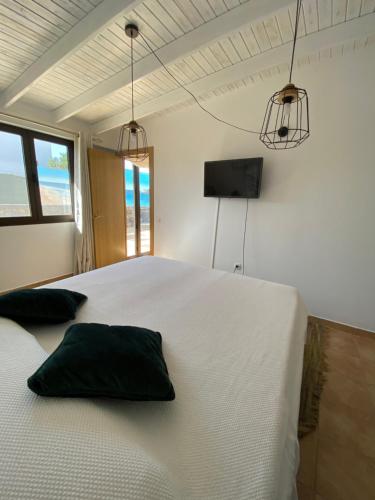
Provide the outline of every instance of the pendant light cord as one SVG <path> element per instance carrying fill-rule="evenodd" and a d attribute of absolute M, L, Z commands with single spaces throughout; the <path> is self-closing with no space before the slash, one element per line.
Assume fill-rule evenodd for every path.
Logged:
<path fill-rule="evenodd" d="M 164 69 L 177 84 L 181 88 L 191 96 L 199 107 L 203 111 L 212 118 L 221 123 L 230 127 L 247 133 L 259 135 L 261 134 L 261 132 L 238 126 L 219 117 L 207 109 L 191 91 L 178 80 L 166 66 L 144 36 L 142 32 L 138 33 L 147 47 L 142 46 L 145 50 L 149 50 L 159 62 Z M 295 29 L 294 33 L 292 55 L 289 79 L 289 83 L 291 83 L 292 72 L 293 68 L 296 42 L 299 20 L 302 3 L 302 0 L 297 0 L 296 12 Z M 132 56 L 131 60 L 132 68 L 132 106 L 133 120 L 134 118 L 133 88 L 134 77 L 133 79 L 133 40 L 131 40 L 131 46 Z"/>
<path fill-rule="evenodd" d="M 299 23 L 300 13 L 302 5 L 302 0 L 297 0 L 296 13 L 295 24 L 295 28 L 293 42 L 292 56 L 291 61 L 289 79 L 289 83 L 291 83 L 293 67 L 294 63 L 295 50 L 297 37 L 298 27 Z"/>
<path fill-rule="evenodd" d="M 244 128 L 236 125 L 232 123 L 228 122 L 217 116 L 210 111 L 201 104 L 197 97 L 180 82 L 165 65 L 155 51 L 150 45 L 146 39 L 141 32 L 138 33 L 147 46 L 148 48 L 158 61 L 165 70 L 176 83 L 177 83 L 179 87 L 186 91 L 194 100 L 201 109 L 210 116 L 217 121 L 228 126 L 244 132 L 259 135 L 260 132 Z"/>
<path fill-rule="evenodd" d="M 133 35 L 131 38 L 131 83 L 132 103 L 132 121 L 134 121 L 134 71 L 133 52 Z"/>

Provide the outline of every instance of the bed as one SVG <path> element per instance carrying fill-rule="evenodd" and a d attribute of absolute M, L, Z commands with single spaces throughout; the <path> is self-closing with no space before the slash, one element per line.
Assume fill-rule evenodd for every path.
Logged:
<path fill-rule="evenodd" d="M 141 326 L 160 331 L 163 337 L 163 351 L 176 393 L 175 402 L 134 402 L 105 399 L 74 399 L 40 398 L 27 389 L 26 379 L 59 343 L 68 325 L 35 327 L 27 331 L 9 320 L 0 318 L 1 359 L 0 430 L 0 498 L 48 499 L 211 500 L 284 500 L 296 498 L 295 477 L 298 464 L 297 426 L 304 342 L 308 314 L 295 288 L 156 257 L 144 257 L 113 265 L 47 286 L 80 291 L 89 297 L 74 321 Z"/>

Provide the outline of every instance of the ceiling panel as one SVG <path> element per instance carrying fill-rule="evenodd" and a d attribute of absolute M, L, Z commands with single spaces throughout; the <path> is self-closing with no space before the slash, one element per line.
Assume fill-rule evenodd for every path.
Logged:
<path fill-rule="evenodd" d="M 129 22 L 135 22 L 154 49 L 164 47 L 188 33 L 250 0 L 144 0 L 134 10 L 118 19 L 37 82 L 25 95 L 22 100 L 53 110 L 86 92 L 129 66 L 130 62 L 130 41 L 124 33 L 124 25 Z M 10 84 L 47 50 L 54 43 L 99 4 L 102 0 L 0 0 L 0 90 Z M 295 2 L 291 0 L 290 5 L 261 20 L 251 22 L 240 30 L 223 37 L 168 65 L 169 70 L 180 83 L 186 85 L 233 66 L 233 85 L 212 90 L 212 96 L 241 86 L 252 84 L 286 70 L 287 63 L 249 76 L 241 81 L 235 81 L 235 67 L 241 62 L 257 56 L 292 40 L 296 11 Z M 299 27 L 298 36 L 302 37 L 375 11 L 375 0 L 304 0 Z M 130 108 L 131 103 L 129 85 L 84 108 L 77 117 L 92 123 Z M 148 102 L 176 89 L 179 84 L 163 69 L 154 72 L 135 84 L 135 104 L 139 105 Z M 337 57 L 349 50 L 356 50 L 369 41 L 346 44 L 299 59 L 297 65 L 311 64 L 326 57 Z M 134 40 L 134 60 L 139 61 L 148 55 L 149 51 L 140 38 Z M 209 98 L 210 92 L 202 98 Z"/>
<path fill-rule="evenodd" d="M 296 12 L 295 5 L 291 4 L 288 8 L 283 9 L 257 23 L 251 23 L 239 31 L 212 44 L 173 64 L 167 66 L 180 83 L 186 85 L 229 66 L 233 65 L 288 42 L 293 39 L 293 28 Z M 333 12 L 331 0 L 325 1 L 305 0 L 299 27 L 299 37 L 332 26 L 333 21 Z M 104 99 L 82 111 L 78 116 L 84 120 L 97 121 L 112 115 L 114 109 L 120 112 L 130 107 L 130 99 L 126 100 L 121 92 L 117 92 L 112 97 Z M 176 84 L 165 71 L 161 82 L 160 74 L 154 73 L 147 80 L 147 88 L 151 91 L 142 93 L 140 87 L 135 97 L 136 104 L 142 104 L 176 88 Z M 256 76 L 250 75 L 253 81 L 260 79 L 269 78 L 280 72 L 280 66 L 263 71 Z M 315 56 L 300 57 L 297 63 L 300 67 L 312 63 L 320 57 L 317 52 Z M 194 2 L 194 6 L 205 7 L 206 17 L 208 12 L 206 3 L 200 2 Z M 356 9 L 357 18 L 361 10 Z M 103 107 L 104 102 L 108 104 L 108 108 Z M 342 51 L 342 47 L 334 50 Z M 289 64 L 284 65 L 284 70 Z"/>
<path fill-rule="evenodd" d="M 267 51 L 271 48 L 271 44 L 270 40 L 266 31 L 264 22 L 263 21 L 261 22 L 257 22 L 251 25 L 252 27 L 253 32 L 261 52 Z"/>
<path fill-rule="evenodd" d="M 59 96 L 57 100 L 61 103 L 67 102 L 129 66 L 130 62 L 130 42 L 124 32 L 124 25 L 129 22 L 135 22 L 147 40 L 153 48 L 157 49 L 171 42 L 200 25 L 228 11 L 229 7 L 223 1 L 211 0 L 186 0 L 182 1 L 172 0 L 146 0 L 126 16 L 120 19 L 79 50 L 69 59 L 59 66 L 60 71 L 45 76 L 35 85 L 34 98 L 38 95 L 42 96 L 43 89 L 48 85 L 55 89 L 59 89 Z M 190 60 L 190 65 L 184 61 L 171 65 L 171 72 L 184 83 L 188 83 L 213 71 L 217 71 L 228 65 L 232 64 L 231 60 L 240 60 L 230 40 L 225 42 L 227 48 L 215 43 L 203 57 L 209 61 L 201 67 L 202 60 Z M 149 52 L 143 41 L 139 38 L 134 41 L 134 60 L 137 61 L 146 56 Z M 80 69 L 84 76 L 80 78 L 79 73 Z"/>
<path fill-rule="evenodd" d="M 197 8 L 192 2 L 192 0 L 174 0 L 174 1 L 184 14 L 189 20 L 193 26 L 195 28 L 199 26 L 204 23 L 204 19 Z"/>
<path fill-rule="evenodd" d="M 0 80 L 9 84 L 13 81 L 30 65 L 34 62 L 54 43 L 66 33 L 100 2 L 96 0 L 85 1 L 57 0 L 45 0 L 41 1 L 31 0 L 0 0 L 0 57 L 2 72 Z"/>
<path fill-rule="evenodd" d="M 319 29 L 323 29 L 328 27 L 332 25 L 332 0 L 318 0 L 318 23 Z"/>
<path fill-rule="evenodd" d="M 240 33 L 243 38 L 248 49 L 252 57 L 260 53 L 261 51 L 259 44 L 256 38 L 253 30 L 251 26 L 249 26 L 240 30 Z"/>
<path fill-rule="evenodd" d="M 240 5 L 240 1 L 238 0 L 224 0 L 224 2 L 227 8 L 230 9 L 231 9 Z"/>
<path fill-rule="evenodd" d="M 245 78 L 231 83 L 227 85 L 220 86 L 205 93 L 199 96 L 200 102 L 207 102 L 214 98 L 240 89 L 246 86 L 250 86 L 271 78 L 275 75 L 286 74 L 289 70 L 289 64 L 284 63 L 258 73 L 252 74 Z M 371 44 L 375 44 L 375 33 L 374 35 L 357 39 L 348 43 L 343 43 L 328 49 L 322 50 L 308 56 L 301 57 L 297 57 L 296 62 L 299 67 L 309 64 L 315 64 L 321 61 L 334 59 L 365 47 Z M 164 116 L 170 113 L 185 109 L 195 104 L 194 101 L 187 96 L 186 101 L 177 105 L 171 106 L 155 114 L 155 116 Z"/>
<path fill-rule="evenodd" d="M 363 15 L 371 13 L 375 11 L 375 0 L 362 0 L 361 11 L 361 13 L 359 14 Z"/>
<path fill-rule="evenodd" d="M 241 61 L 242 59 L 239 54 L 235 46 L 232 41 L 231 37 L 228 37 L 219 42 L 221 47 L 225 53 L 229 60 L 231 64 L 234 64 Z"/>
<path fill-rule="evenodd" d="M 304 17 L 305 21 L 306 32 L 307 34 L 312 33 L 318 31 L 319 27 L 318 22 L 318 8 L 316 0 L 304 0 L 302 4 Z"/>
<path fill-rule="evenodd" d="M 348 0 L 347 3 L 346 20 L 354 19 L 360 15 L 361 7 L 362 0 Z"/>
<path fill-rule="evenodd" d="M 269 40 L 272 47 L 276 47 L 281 45 L 283 42 L 277 20 L 276 16 L 272 16 L 272 17 L 267 18 L 264 22 L 265 29 Z"/>
<path fill-rule="evenodd" d="M 216 17 L 215 10 L 208 1 L 209 0 L 191 0 L 192 3 L 201 16 L 206 23 Z M 216 2 L 210 2 L 213 4 Z"/>
<path fill-rule="evenodd" d="M 333 3 L 332 8 L 332 16 L 333 24 L 335 25 L 346 21 L 346 14 L 347 0 L 332 0 Z"/>
<path fill-rule="evenodd" d="M 241 60 L 245 60 L 252 56 L 251 55 L 243 36 L 241 32 L 237 32 L 229 37 L 230 40 L 235 48 L 237 53 L 239 56 Z"/>
<path fill-rule="evenodd" d="M 288 9 L 282 9 L 276 13 L 276 19 L 279 30 L 281 35 L 282 43 L 286 43 L 293 39 L 293 26 L 291 21 L 290 14 Z M 332 0 L 325 0 L 330 2 Z"/>

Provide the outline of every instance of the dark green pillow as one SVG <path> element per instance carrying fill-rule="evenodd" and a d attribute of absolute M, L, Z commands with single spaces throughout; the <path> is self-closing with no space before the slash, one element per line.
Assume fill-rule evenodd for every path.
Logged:
<path fill-rule="evenodd" d="M 68 321 L 74 319 L 76 311 L 82 302 L 86 300 L 86 296 L 80 293 L 63 289 L 41 288 L 43 289 L 28 289 L 11 292 L 0 297 L 0 315 L 22 323 L 59 323 Z"/>
<path fill-rule="evenodd" d="M 167 367 L 162 354 L 162 339 L 160 333 L 146 329 L 130 326 L 111 326 L 94 323 L 82 323 L 69 326 L 60 345 L 28 380 L 28 386 L 34 392 L 42 396 L 79 397 L 108 397 L 142 401 L 155 400 L 173 400 L 175 396 L 173 386 L 169 378 Z"/>

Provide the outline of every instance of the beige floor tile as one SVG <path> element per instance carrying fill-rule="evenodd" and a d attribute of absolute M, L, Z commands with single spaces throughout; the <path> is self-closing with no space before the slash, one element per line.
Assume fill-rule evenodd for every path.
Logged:
<path fill-rule="evenodd" d="M 359 353 L 356 341 L 355 336 L 345 332 L 341 332 L 337 330 L 331 330 L 331 329 L 326 332 L 327 341 L 327 348 L 328 352 L 332 349 L 342 352 L 344 352 L 352 356 L 359 355 Z"/>
<path fill-rule="evenodd" d="M 375 334 L 373 339 L 366 336 L 362 336 L 356 335 L 355 339 L 357 350 L 359 354 L 363 371 L 365 376 L 365 382 L 371 385 L 375 385 Z"/>
<path fill-rule="evenodd" d="M 330 438 L 335 444 L 355 450 L 359 454 L 369 459 L 375 467 L 375 416 L 364 416 L 354 409 L 344 405 L 330 405 L 322 401 L 320 408 L 319 431 L 319 436 L 323 438 Z"/>
<path fill-rule="evenodd" d="M 375 468 L 368 459 L 366 459 L 360 455 L 354 450 L 348 447 L 338 445 L 335 441 L 328 438 L 319 436 L 317 471 L 316 493 L 320 494 L 324 499 L 331 500 L 373 500 L 375 497 Z"/>
<path fill-rule="evenodd" d="M 350 379 L 361 384 L 363 383 L 364 375 L 363 364 L 359 355 L 355 354 L 354 355 L 346 350 L 337 349 L 333 347 L 329 347 L 331 348 L 327 348 L 327 352 L 328 368 L 330 372 L 334 371 L 345 377 Z"/>
<path fill-rule="evenodd" d="M 356 411 L 362 418 L 373 418 L 375 423 L 375 390 L 366 384 L 352 380 L 334 369 L 334 364 L 330 364 L 330 359 L 328 356 L 328 364 L 329 370 L 327 374 L 327 380 L 324 387 L 321 399 L 322 403 L 333 411 L 342 412 L 346 409 L 351 409 Z"/>
<path fill-rule="evenodd" d="M 369 360 L 361 359 L 361 362 L 365 378 L 365 382 L 369 385 L 375 386 L 375 362 Z"/>
<path fill-rule="evenodd" d="M 364 458 L 367 457 L 374 466 L 375 457 L 375 387 L 367 385 L 363 366 L 372 362 L 365 362 L 355 355 L 349 355 L 345 348 L 340 352 L 331 345 L 327 353 L 328 368 L 327 381 L 324 388 L 321 400 L 320 411 L 319 436 L 330 439 L 339 446 L 348 447 Z M 341 343 L 350 345 L 351 334 L 344 333 L 348 338 Z"/>
<path fill-rule="evenodd" d="M 317 447 L 318 435 L 317 431 L 316 431 L 307 435 L 300 440 L 300 464 L 298 474 L 296 479 L 304 485 L 312 489 L 316 488 L 315 487 L 316 473 L 316 465 Z"/>
<path fill-rule="evenodd" d="M 375 500 L 375 337 L 356 335 L 330 328 L 326 331 L 327 339 L 327 354 L 328 368 L 327 379 L 322 395 L 320 407 L 319 430 L 300 441 L 301 453 L 301 462 L 298 474 L 298 484 L 299 500 Z"/>
<path fill-rule="evenodd" d="M 366 336 L 357 335 L 352 337 L 354 337 L 357 349 L 361 358 L 368 361 L 375 363 L 375 334 L 373 338 Z"/>

